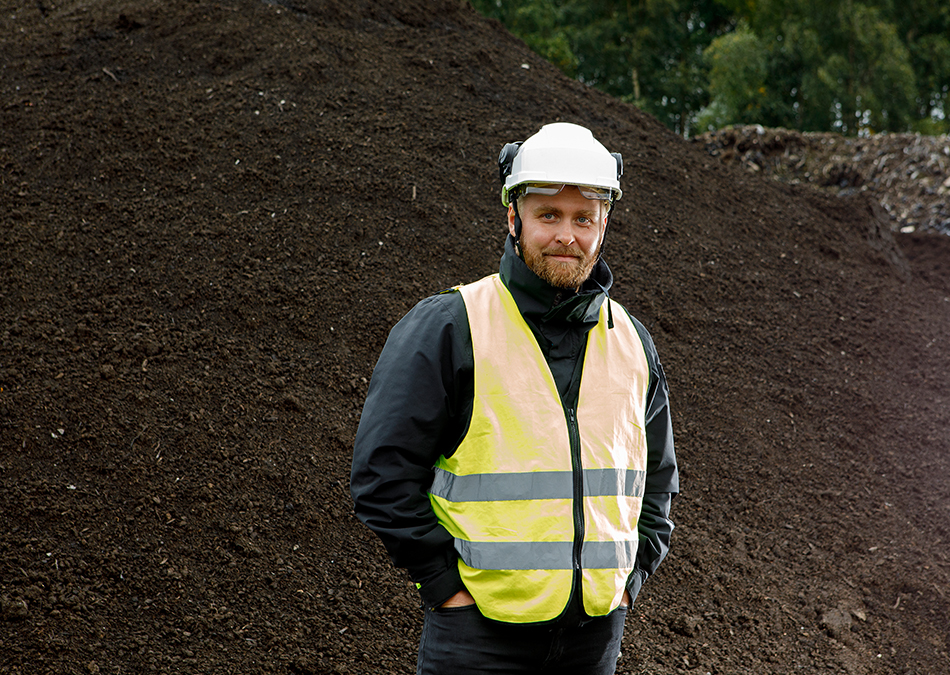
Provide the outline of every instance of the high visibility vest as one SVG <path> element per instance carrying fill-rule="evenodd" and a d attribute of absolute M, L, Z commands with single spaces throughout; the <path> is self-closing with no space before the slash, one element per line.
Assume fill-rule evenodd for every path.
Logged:
<path fill-rule="evenodd" d="M 474 399 L 469 430 L 452 456 L 438 459 L 429 499 L 439 520 L 455 539 L 460 576 L 485 617 L 518 624 L 555 619 L 569 604 L 574 570 L 580 570 L 583 606 L 589 616 L 602 616 L 619 606 L 638 548 L 637 527 L 645 481 L 647 458 L 644 416 L 650 374 L 644 348 L 633 322 L 618 305 L 613 329 L 607 329 L 606 300 L 597 323 L 588 336 L 576 411 L 563 406 L 554 379 L 535 338 L 498 274 L 459 288 L 469 317 L 474 355 Z"/>

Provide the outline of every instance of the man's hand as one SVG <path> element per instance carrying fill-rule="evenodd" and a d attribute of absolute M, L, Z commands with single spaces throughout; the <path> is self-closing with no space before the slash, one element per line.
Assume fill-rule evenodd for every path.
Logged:
<path fill-rule="evenodd" d="M 625 588 L 620 606 L 629 607 L 631 603 L 631 597 L 628 591 Z"/>
<path fill-rule="evenodd" d="M 474 598 L 469 594 L 467 590 L 462 590 L 452 596 L 439 607 L 443 608 L 462 607 L 475 604 Z"/>

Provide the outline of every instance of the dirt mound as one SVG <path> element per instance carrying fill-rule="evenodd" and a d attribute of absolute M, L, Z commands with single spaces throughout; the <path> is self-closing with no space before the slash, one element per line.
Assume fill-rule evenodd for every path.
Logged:
<path fill-rule="evenodd" d="M 505 230 L 493 163 L 500 147 L 557 118 L 584 124 L 625 157 L 624 196 L 609 234 L 607 257 L 617 277 L 617 297 L 652 330 L 671 383 L 684 491 L 674 504 L 674 549 L 629 616 L 621 673 L 949 673 L 950 407 L 950 245 L 946 238 L 892 234 L 886 214 L 863 194 L 840 198 L 726 167 L 634 109 L 563 77 L 500 28 L 457 1 L 387 0 L 197 3 L 190 0 L 3 4 L 0 37 L 0 562 L 0 671 L 7 673 L 412 673 L 420 618 L 415 591 L 351 514 L 347 485 L 351 444 L 372 366 L 391 325 L 421 297 L 496 270 Z"/>
<path fill-rule="evenodd" d="M 866 193 L 883 206 L 893 227 L 903 232 L 928 231 L 950 234 L 950 136 L 931 137 L 908 134 L 877 134 L 867 138 L 850 138 L 828 133 L 804 133 L 783 129 L 767 129 L 760 126 L 737 126 L 703 134 L 692 140 L 725 163 L 737 162 L 749 170 L 794 184 L 803 182 L 832 190 L 840 194 Z"/>

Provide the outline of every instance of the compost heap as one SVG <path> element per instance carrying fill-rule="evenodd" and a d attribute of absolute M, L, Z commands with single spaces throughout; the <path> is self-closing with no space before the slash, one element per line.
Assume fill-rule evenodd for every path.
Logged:
<path fill-rule="evenodd" d="M 652 330 L 669 378 L 682 479 L 672 551 L 629 615 L 619 673 L 949 673 L 950 542 L 950 248 L 946 236 L 891 234 L 887 212 L 865 193 L 842 197 L 755 176 L 683 141 L 637 109 L 568 79 L 464 3 L 446 0 L 118 1 L 3 2 L 0 42 L 0 673 L 79 673 L 412 673 L 421 619 L 416 590 L 352 513 L 348 484 L 351 447 L 371 370 L 391 326 L 422 297 L 496 271 L 505 229 L 494 161 L 501 146 L 558 119 L 581 123 L 625 158 L 624 193 L 608 235 L 606 256 L 616 276 L 615 296 Z"/>

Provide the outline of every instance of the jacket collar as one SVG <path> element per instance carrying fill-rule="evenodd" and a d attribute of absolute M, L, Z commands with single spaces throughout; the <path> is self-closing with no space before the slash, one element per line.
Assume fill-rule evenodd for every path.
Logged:
<path fill-rule="evenodd" d="M 570 323 L 597 323 L 599 312 L 612 284 L 613 276 L 605 261 L 601 259 L 596 263 L 590 277 L 577 292 L 552 286 L 535 274 L 517 254 L 514 249 L 514 239 L 509 235 L 506 240 L 505 249 L 500 265 L 500 276 L 525 318 L 536 324 L 558 321 Z"/>

